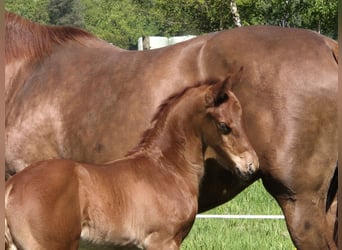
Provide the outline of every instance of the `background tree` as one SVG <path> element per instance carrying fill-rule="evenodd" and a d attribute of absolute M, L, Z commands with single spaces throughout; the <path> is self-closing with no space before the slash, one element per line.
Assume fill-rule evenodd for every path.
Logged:
<path fill-rule="evenodd" d="M 48 10 L 49 18 L 49 22 L 50 24 L 61 25 L 70 25 L 78 27 L 85 27 L 84 22 L 82 12 L 83 14 L 82 6 L 79 1 L 80 0 L 50 0 L 49 3 Z"/>
<path fill-rule="evenodd" d="M 240 16 L 238 11 L 236 2 L 235 0 L 231 0 L 230 3 L 231 8 L 231 12 L 233 16 L 234 23 L 237 27 L 241 27 L 241 21 Z"/>

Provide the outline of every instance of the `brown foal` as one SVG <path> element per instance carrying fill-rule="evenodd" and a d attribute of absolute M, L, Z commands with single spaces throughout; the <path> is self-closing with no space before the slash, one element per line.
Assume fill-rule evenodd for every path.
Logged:
<path fill-rule="evenodd" d="M 120 246 L 159 250 L 168 249 L 179 249 L 181 243 L 191 229 L 198 210 L 198 198 L 200 181 L 204 173 L 204 153 L 208 147 L 215 151 L 222 166 L 235 166 L 234 172 L 247 179 L 258 169 L 259 163 L 255 152 L 245 134 L 240 103 L 230 89 L 234 76 L 220 82 L 188 88 L 170 98 L 162 105 L 154 118 L 152 128 L 146 131 L 139 145 L 121 159 L 102 165 L 91 165 L 68 160 L 51 160 L 35 163 L 15 175 L 6 183 L 5 200 L 5 238 L 8 249 L 77 249 L 81 238 L 98 245 Z"/>

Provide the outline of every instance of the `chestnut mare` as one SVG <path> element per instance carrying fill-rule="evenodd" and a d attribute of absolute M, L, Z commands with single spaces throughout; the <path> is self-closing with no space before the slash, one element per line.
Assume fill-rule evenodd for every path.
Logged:
<path fill-rule="evenodd" d="M 102 165 L 83 164 L 68 160 L 50 160 L 36 163 L 22 171 L 6 182 L 6 190 L 5 213 L 8 226 L 6 242 L 9 246 L 16 245 L 21 249 L 78 249 L 80 236 L 93 242 L 107 245 L 134 246 L 144 249 L 179 249 L 181 243 L 190 230 L 197 214 L 199 185 L 204 172 L 204 154 L 207 147 L 211 147 L 220 158 L 223 166 L 229 166 L 233 160 L 236 172 L 247 178 L 258 169 L 258 159 L 245 134 L 242 119 L 242 110 L 239 102 L 232 92 L 228 91 L 231 82 L 228 77 L 227 81 L 217 83 L 211 86 L 202 85 L 196 88 L 189 88 L 179 95 L 168 100 L 156 115 L 154 127 L 147 131 L 139 146 L 122 159 Z"/>
<path fill-rule="evenodd" d="M 241 79 L 232 89 L 242 105 L 247 135 L 258 156 L 260 164 L 259 176 L 248 180 L 242 179 L 234 173 L 221 167 L 215 159 L 214 154 L 207 154 L 205 175 L 201 185 L 199 201 L 199 211 L 204 211 L 228 201 L 258 178 L 262 178 L 264 186 L 277 201 L 283 210 L 290 235 L 297 249 L 336 249 L 332 234 L 334 223 L 327 220 L 326 206 L 329 187 L 335 170 L 337 157 L 337 129 L 338 47 L 336 42 L 324 36 L 308 30 L 263 26 L 244 27 L 200 36 L 176 45 L 149 51 L 127 51 L 111 45 L 84 31 L 68 27 L 51 27 L 34 23 L 12 14 L 6 14 L 5 53 L 6 59 L 5 78 L 6 90 L 6 135 L 5 139 L 6 173 L 12 174 L 39 160 L 55 158 L 63 158 L 96 163 L 101 163 L 123 156 L 139 139 L 139 135 L 149 127 L 149 122 L 162 100 L 188 86 L 223 79 L 230 73 L 236 72 L 237 67 L 243 66 L 244 70 Z"/>

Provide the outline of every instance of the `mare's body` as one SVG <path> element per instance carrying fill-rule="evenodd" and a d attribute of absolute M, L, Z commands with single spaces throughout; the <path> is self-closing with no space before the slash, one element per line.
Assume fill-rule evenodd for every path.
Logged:
<path fill-rule="evenodd" d="M 80 237 L 95 243 L 116 246 L 134 246 L 141 249 L 156 250 L 179 249 L 180 244 L 190 230 L 197 213 L 199 185 L 204 172 L 204 154 L 207 147 L 213 148 L 225 165 L 232 161 L 236 166 L 232 170 L 240 173 L 245 178 L 252 176 L 258 168 L 258 159 L 245 134 L 243 127 L 241 106 L 233 93 L 221 88 L 225 83 L 218 83 L 212 86 L 202 86 L 186 90 L 181 96 L 172 98 L 162 108 L 156 118 L 155 124 L 152 129 L 148 130 L 139 146 L 124 158 L 104 165 L 83 164 L 68 160 L 54 160 L 39 162 L 28 167 L 10 179 L 6 184 L 5 212 L 6 220 L 6 242 L 8 246 L 37 250 L 78 249 Z"/>
<path fill-rule="evenodd" d="M 283 209 L 290 234 L 297 249 L 335 249 L 332 239 L 332 227 L 327 224 L 325 207 L 327 194 L 337 159 L 337 43 L 329 38 L 307 30 L 262 26 L 241 28 L 204 35 L 180 44 L 156 50 L 140 52 L 122 50 L 83 32 L 75 30 L 55 29 L 30 23 L 17 17 L 7 16 L 6 47 L 6 167 L 9 173 L 19 171 L 31 163 L 41 159 L 64 158 L 99 163 L 120 157 L 138 140 L 139 134 L 147 128 L 152 115 L 162 100 L 186 86 L 215 79 L 222 79 L 237 66 L 245 66 L 242 80 L 232 88 L 243 106 L 247 134 L 260 159 L 260 175 L 266 188 L 275 198 Z M 243 180 L 229 171 L 225 170 L 214 160 L 208 159 L 206 173 L 200 190 L 199 210 L 203 211 L 228 201 L 254 181 Z"/>

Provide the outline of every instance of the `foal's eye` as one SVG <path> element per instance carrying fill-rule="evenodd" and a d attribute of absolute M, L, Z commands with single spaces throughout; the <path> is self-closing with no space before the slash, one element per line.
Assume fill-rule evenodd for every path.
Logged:
<path fill-rule="evenodd" d="M 226 125 L 225 123 L 221 122 L 217 123 L 217 126 L 220 131 L 221 129 L 222 134 L 226 134 L 225 135 L 230 133 L 231 132 L 231 128 Z"/>

